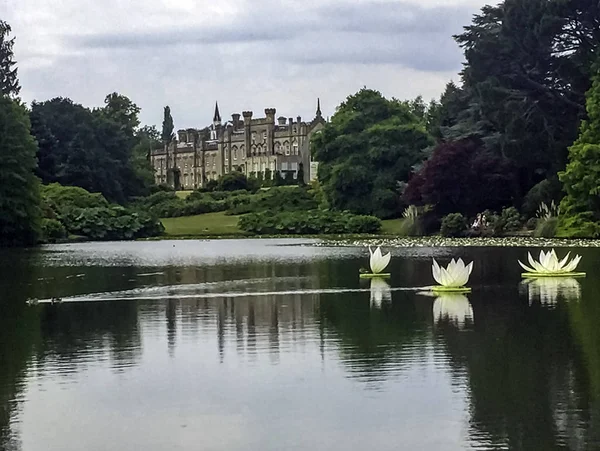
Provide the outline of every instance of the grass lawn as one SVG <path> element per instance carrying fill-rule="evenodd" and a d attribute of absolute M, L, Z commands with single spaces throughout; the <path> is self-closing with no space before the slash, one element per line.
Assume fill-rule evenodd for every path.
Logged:
<path fill-rule="evenodd" d="M 214 212 L 200 215 L 161 219 L 165 229 L 165 234 L 169 236 L 211 236 L 234 235 L 244 234 L 237 226 L 239 216 L 228 216 L 223 212 Z"/>
<path fill-rule="evenodd" d="M 176 191 L 176 194 L 179 198 L 184 199 L 188 197 L 193 191 L 191 190 L 188 190 L 184 191 Z"/>
<path fill-rule="evenodd" d="M 399 235 L 401 232 L 401 227 L 404 220 L 403 218 L 398 218 L 396 219 L 382 220 L 381 234 L 386 235 Z"/>

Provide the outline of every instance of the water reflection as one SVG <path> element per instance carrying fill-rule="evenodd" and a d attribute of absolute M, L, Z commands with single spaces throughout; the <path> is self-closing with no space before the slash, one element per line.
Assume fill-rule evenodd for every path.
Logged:
<path fill-rule="evenodd" d="M 446 293 L 437 297 L 434 302 L 433 309 L 433 317 L 436 322 L 440 322 L 444 321 L 449 322 L 455 325 L 459 328 L 464 328 L 467 322 L 472 323 L 473 321 L 473 309 L 467 297 L 462 294 L 450 293 Z"/>
<path fill-rule="evenodd" d="M 575 278 L 565 277 L 540 277 L 536 278 L 525 279 L 521 284 L 522 288 L 527 292 L 530 305 L 535 302 L 539 302 L 545 306 L 554 306 L 560 298 L 567 300 L 579 300 L 581 296 L 581 285 Z"/>
<path fill-rule="evenodd" d="M 263 256 L 252 254 L 244 261 L 153 267 L 105 266 L 95 263 L 78 267 L 40 264 L 30 255 L 5 257 L 12 263 L 0 277 L 0 287 L 6 295 L 0 301 L 0 449 L 20 451 L 98 449 L 198 449 L 198 445 L 217 451 L 267 450 L 362 449 L 375 446 L 382 451 L 398 448 L 432 450 L 487 449 L 599 449 L 600 441 L 600 305 L 600 279 L 550 281 L 546 279 L 521 285 L 511 249 L 471 250 L 467 258 L 478 260 L 472 294 L 426 297 L 398 288 L 423 286 L 430 282 L 430 250 L 403 255 L 401 249 L 392 263 L 392 278 L 361 284 L 356 274 L 364 259 L 363 251 L 302 250 L 298 262 L 292 260 L 293 249 L 285 249 L 285 259 L 270 259 L 276 252 L 269 247 Z M 70 296 L 78 302 L 27 307 L 23 301 L 28 297 Z M 86 259 L 90 249 L 83 256 L 71 251 L 64 253 L 68 264 Z M 600 262 L 600 252 L 583 257 L 592 267 Z M 126 261 L 137 261 L 132 245 L 127 246 Z M 539 302 L 554 308 L 530 308 Z M 145 248 L 142 261 L 151 258 Z M 181 253 L 192 259 L 191 249 Z M 305 256 L 319 252 L 312 261 Z"/>
<path fill-rule="evenodd" d="M 391 301 L 391 290 L 390 286 L 384 279 L 380 278 L 372 278 L 370 281 L 370 303 L 371 307 L 380 308 L 383 301 L 387 302 Z"/>

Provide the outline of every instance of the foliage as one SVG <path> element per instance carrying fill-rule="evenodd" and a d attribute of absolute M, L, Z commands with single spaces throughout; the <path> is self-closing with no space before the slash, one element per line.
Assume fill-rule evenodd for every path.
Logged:
<path fill-rule="evenodd" d="M 236 171 L 231 172 L 226 174 L 219 178 L 217 188 L 221 191 L 227 191 L 248 190 L 248 180 L 244 174 L 240 172 Z"/>
<path fill-rule="evenodd" d="M 173 141 L 175 137 L 174 132 L 174 125 L 173 120 L 169 106 L 164 106 L 164 113 L 162 125 L 161 139 L 164 144 L 169 144 Z"/>
<path fill-rule="evenodd" d="M 251 196 L 240 198 L 241 201 L 231 205 L 229 210 L 231 214 L 235 215 L 253 212 L 269 212 L 274 213 L 282 211 L 303 211 L 317 209 L 319 205 L 313 193 L 306 188 L 300 187 L 273 187 L 267 190 L 260 191 L 256 194 Z"/>
<path fill-rule="evenodd" d="M 436 147 L 430 159 L 426 161 L 422 168 L 409 182 L 403 195 L 407 202 L 418 205 L 432 205 L 434 213 L 439 217 L 455 212 L 460 212 L 468 216 L 473 216 L 486 208 L 499 209 L 511 203 L 513 196 L 513 171 L 509 162 L 486 151 L 481 141 L 476 139 L 465 139 L 457 141 L 442 143 Z"/>
<path fill-rule="evenodd" d="M 101 194 L 88 192 L 82 188 L 76 187 L 66 187 L 55 183 L 42 188 L 43 203 L 52 210 L 52 215 L 46 214 L 47 218 L 51 216 L 60 222 L 70 234 L 84 236 L 93 240 L 115 240 L 132 239 L 160 235 L 164 229 L 158 218 L 147 211 L 135 211 L 109 203 Z M 48 227 L 53 227 L 46 222 Z"/>
<path fill-rule="evenodd" d="M 442 220 L 440 232 L 442 236 L 447 237 L 456 237 L 461 236 L 466 229 L 466 220 L 464 216 L 460 213 L 451 213 L 442 218 Z"/>
<path fill-rule="evenodd" d="M 522 223 L 520 215 L 518 211 L 515 207 L 509 207 L 503 209 L 499 215 L 491 215 L 491 226 L 493 230 L 495 235 L 500 236 L 508 232 L 513 232 L 521 229 Z"/>
<path fill-rule="evenodd" d="M 276 213 L 268 211 L 260 213 L 251 213 L 240 217 L 238 225 L 240 229 L 247 232 L 261 235 L 266 234 L 270 235 L 287 234 L 342 234 L 365 233 L 377 233 L 381 227 L 381 221 L 377 218 L 372 216 L 356 215 L 346 212 L 338 212 L 314 210 L 306 211 L 283 211 Z"/>
<path fill-rule="evenodd" d="M 462 74 L 462 93 L 453 100 L 467 108 L 459 108 L 455 124 L 445 135 L 446 140 L 475 135 L 483 140 L 486 148 L 496 155 L 510 160 L 517 174 L 517 194 L 526 192 L 539 181 L 552 176 L 565 165 L 568 146 L 576 137 L 578 123 L 583 114 L 584 94 L 590 85 L 589 70 L 595 48 L 600 40 L 600 5 L 594 0 L 507 0 L 496 6 L 485 6 L 463 33 L 455 37 L 464 50 L 466 62 Z"/>
<path fill-rule="evenodd" d="M 80 187 L 63 186 L 57 183 L 41 186 L 41 194 L 45 202 L 53 208 L 60 210 L 71 208 L 84 208 L 109 207 L 109 202 L 99 193 L 91 193 Z"/>
<path fill-rule="evenodd" d="M 421 221 L 419 210 L 416 206 L 410 205 L 404 210 L 403 215 L 403 220 L 400 228 L 399 235 L 404 236 L 422 236 L 424 233 Z"/>
<path fill-rule="evenodd" d="M 67 232 L 65 227 L 60 221 L 56 219 L 46 218 L 42 218 L 41 225 L 41 233 L 42 241 L 47 242 L 55 242 L 58 240 L 63 239 L 67 236 Z"/>
<path fill-rule="evenodd" d="M 25 108 L 16 101 L 11 100 L 8 96 L 2 95 L 0 101 L 0 246 L 14 246 L 35 244 L 39 236 L 41 212 L 40 210 L 39 181 L 34 175 L 36 146 L 35 141 L 30 132 L 30 122 Z"/>
<path fill-rule="evenodd" d="M 564 172 L 559 173 L 560 180 L 563 184 L 566 195 L 560 204 L 562 215 L 559 222 L 559 236 L 583 236 L 596 237 L 600 236 L 600 69 L 595 76 L 593 84 L 587 95 L 587 120 L 582 122 L 579 138 L 569 149 L 569 162 Z"/>
<path fill-rule="evenodd" d="M 330 206 L 337 210 L 348 210 L 355 213 L 372 214 L 382 218 L 398 216 L 403 208 L 400 196 L 396 189 L 398 181 L 407 181 L 414 165 L 422 161 L 424 157 L 422 150 L 433 144 L 433 139 L 426 131 L 424 126 L 403 102 L 385 99 L 379 92 L 363 88 L 356 94 L 348 97 L 339 107 L 329 123 L 312 140 L 312 151 L 314 159 L 320 162 L 318 176 Z"/>
<path fill-rule="evenodd" d="M 558 217 L 548 217 L 539 219 L 533 234 L 534 237 L 543 238 L 551 238 L 556 236 L 558 225 Z"/>
<path fill-rule="evenodd" d="M 162 224 L 150 215 L 142 212 L 133 212 L 123 207 L 113 205 L 109 207 L 77 208 L 67 209 L 61 217 L 61 219 L 68 231 L 72 234 L 84 236 L 94 240 L 128 240 L 159 235 L 164 231 Z"/>
<path fill-rule="evenodd" d="M 549 205 L 560 200 L 561 194 L 561 186 L 557 176 L 555 176 L 549 179 L 545 179 L 533 186 L 524 198 L 521 208 L 521 210 L 526 217 L 533 217 L 536 213 L 542 203 Z"/>
<path fill-rule="evenodd" d="M 103 115 L 114 122 L 119 125 L 120 128 L 128 137 L 133 138 L 140 124 L 139 115 L 141 109 L 126 96 L 114 92 L 108 95 L 107 95 L 104 102 L 105 106 L 102 111 Z"/>
<path fill-rule="evenodd" d="M 122 126 L 107 117 L 102 110 L 92 111 L 67 99 L 57 98 L 41 103 L 33 102 L 31 112 L 32 132 L 38 141 L 39 149 L 38 155 L 39 165 L 38 174 L 44 183 L 58 182 L 64 185 L 81 187 L 91 192 L 101 192 L 109 201 L 124 202 L 131 197 L 146 194 L 144 183 L 135 172 L 132 162 L 131 149 L 135 141 L 123 131 Z"/>
<path fill-rule="evenodd" d="M 20 87 L 17 75 L 17 69 L 15 65 L 13 49 L 15 38 L 9 38 L 8 35 L 12 32 L 10 25 L 0 19 L 0 95 L 4 96 L 17 97 L 20 91 Z"/>
<path fill-rule="evenodd" d="M 541 202 L 541 203 L 536 213 L 536 217 L 542 219 L 549 219 L 552 217 L 559 217 L 560 213 L 560 207 L 558 206 L 552 201 L 549 206 L 545 202 Z"/>
<path fill-rule="evenodd" d="M 298 166 L 297 179 L 297 181 L 298 185 L 303 186 L 306 184 L 304 179 L 305 175 L 304 172 L 304 165 L 301 161 Z"/>

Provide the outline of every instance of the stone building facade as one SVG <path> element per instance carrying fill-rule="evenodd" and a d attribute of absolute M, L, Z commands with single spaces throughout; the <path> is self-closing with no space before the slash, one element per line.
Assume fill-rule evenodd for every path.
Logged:
<path fill-rule="evenodd" d="M 253 118 L 253 111 L 246 111 L 241 114 L 234 113 L 230 121 L 222 122 L 217 103 L 212 125 L 203 129 L 184 129 L 177 131 L 177 138 L 168 146 L 152 152 L 151 161 L 154 168 L 156 184 L 174 185 L 172 168 L 179 168 L 179 182 L 181 189 L 193 189 L 203 187 L 209 180 L 216 180 L 224 174 L 237 170 L 249 177 L 273 178 L 277 170 L 283 178 L 292 177 L 297 180 L 299 169 L 302 167 L 306 183 L 316 178 L 316 164 L 310 158 L 310 142 L 313 135 L 323 127 L 326 121 L 322 116 L 318 99 L 315 118 L 308 122 L 303 122 L 301 117 L 294 118 L 276 117 L 276 110 L 272 108 L 264 109 L 265 117 Z"/>

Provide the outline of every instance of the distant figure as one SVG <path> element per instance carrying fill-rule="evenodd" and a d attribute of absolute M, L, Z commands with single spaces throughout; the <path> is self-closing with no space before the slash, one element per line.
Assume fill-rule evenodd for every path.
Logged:
<path fill-rule="evenodd" d="M 481 213 L 479 213 L 476 218 L 472 225 L 472 229 L 475 230 L 477 230 L 481 228 L 483 224 L 483 218 Z"/>

